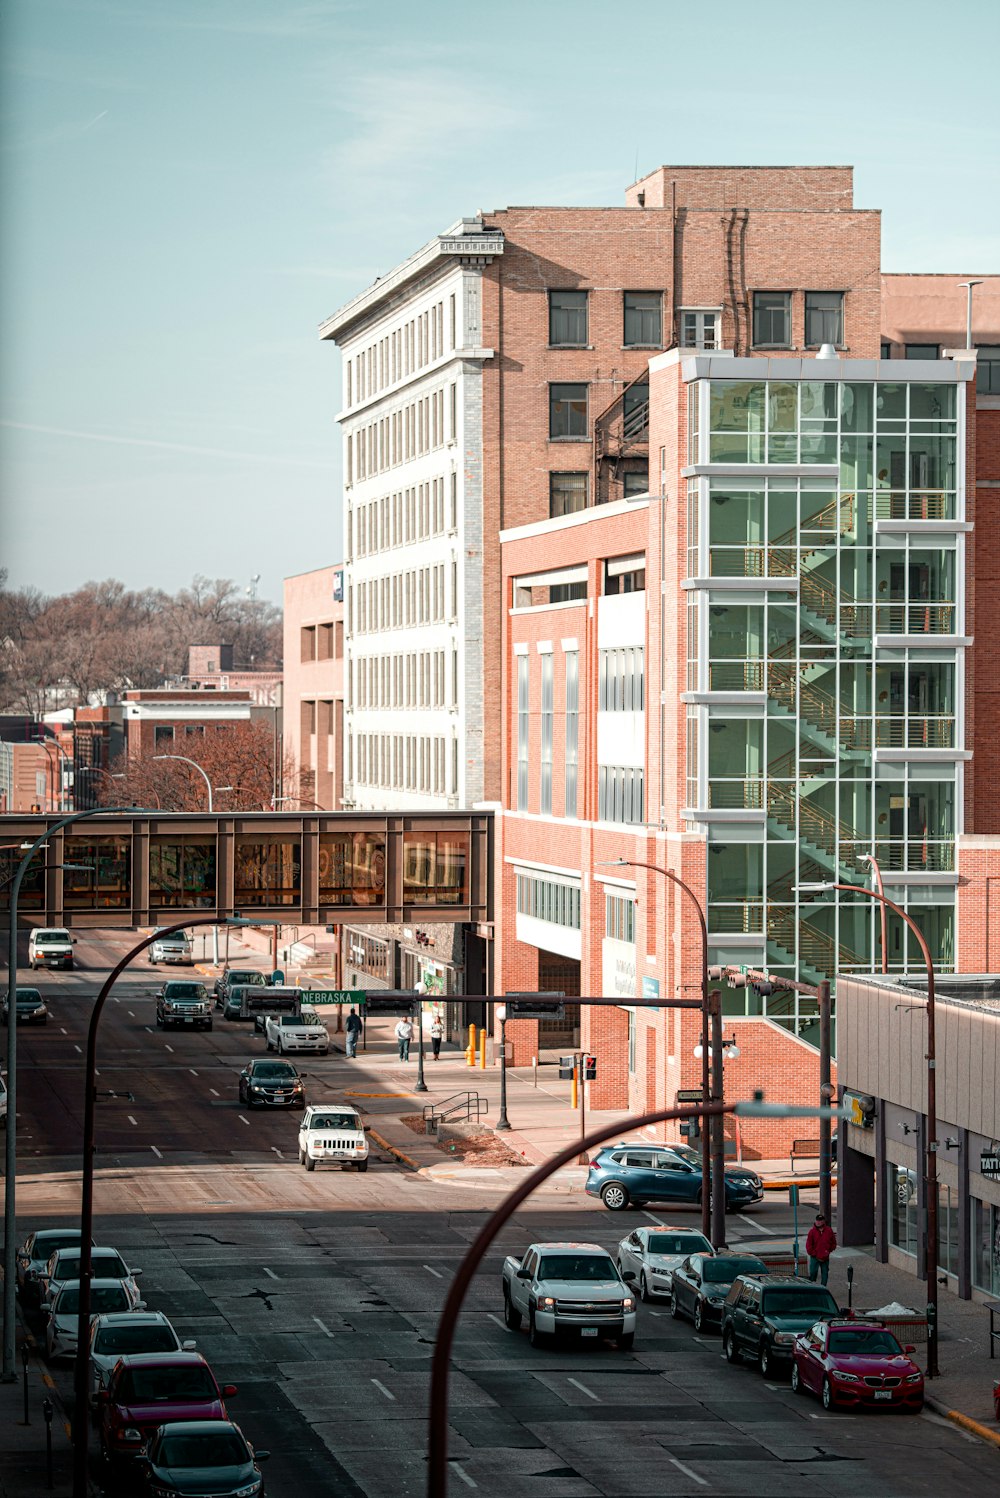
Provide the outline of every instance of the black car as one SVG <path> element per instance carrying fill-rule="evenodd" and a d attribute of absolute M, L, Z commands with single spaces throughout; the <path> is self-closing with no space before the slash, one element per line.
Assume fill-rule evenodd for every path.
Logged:
<path fill-rule="evenodd" d="M 191 980 L 173 980 L 165 983 L 157 994 L 156 1009 L 156 1023 L 158 1027 L 165 1028 L 171 1026 L 212 1029 L 213 1024 L 209 994 L 204 984 Z"/>
<path fill-rule="evenodd" d="M 38 988 L 18 986 L 16 993 L 16 1023 L 29 1023 L 46 1024 L 48 1016 L 48 1011 Z M 0 1001 L 0 1009 L 4 1026 L 9 1023 L 9 990 L 5 990 Z"/>
<path fill-rule="evenodd" d="M 216 1007 L 222 1009 L 228 992 L 234 985 L 245 985 L 266 986 L 267 979 L 264 973 L 256 969 L 229 968 L 225 970 L 216 977 L 213 989 Z"/>
<path fill-rule="evenodd" d="M 223 1495 L 250 1495 L 254 1498 L 264 1498 L 264 1487 L 258 1463 L 266 1460 L 270 1453 L 264 1449 L 254 1452 L 238 1427 L 228 1420 L 170 1422 L 160 1426 L 148 1444 L 146 1455 L 141 1461 L 145 1494 L 152 1498 L 167 1493 L 173 1498 L 199 1498 L 208 1493 Z"/>
<path fill-rule="evenodd" d="M 699 1254 L 691 1255 L 673 1272 L 671 1312 L 675 1318 L 683 1315 L 692 1318 L 697 1332 L 720 1325 L 725 1300 L 736 1277 L 744 1273 L 766 1273 L 766 1265 L 757 1256 L 720 1251 L 715 1255 Z"/>
<path fill-rule="evenodd" d="M 763 1376 L 772 1376 L 776 1366 L 790 1367 L 796 1337 L 809 1331 L 816 1323 L 838 1317 L 842 1313 L 831 1293 L 826 1287 L 801 1278 L 778 1274 L 740 1274 L 732 1285 L 723 1308 L 722 1328 L 723 1348 L 728 1362 L 737 1363 L 744 1357 L 755 1359 Z"/>
<path fill-rule="evenodd" d="M 283 1060 L 259 1059 L 251 1062 L 241 1072 L 239 1082 L 239 1100 L 249 1106 L 260 1104 L 271 1106 L 304 1109 L 306 1100 L 303 1084 L 295 1067 L 289 1062 Z"/>

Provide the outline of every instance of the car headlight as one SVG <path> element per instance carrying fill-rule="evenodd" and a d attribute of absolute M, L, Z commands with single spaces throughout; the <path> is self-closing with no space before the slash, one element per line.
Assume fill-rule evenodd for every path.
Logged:
<path fill-rule="evenodd" d="M 548 1296 L 543 1296 L 538 1299 L 537 1303 L 539 1308 L 548 1309 L 554 1309 L 556 1303 L 555 1298 Z"/>
<path fill-rule="evenodd" d="M 773 1336 L 773 1342 L 777 1344 L 786 1345 L 794 1343 L 796 1338 L 794 1333 L 775 1332 Z"/>
<path fill-rule="evenodd" d="M 726 1296 L 721 1294 L 710 1294 L 708 1297 L 710 1303 L 714 1305 L 724 1304 Z"/>
<path fill-rule="evenodd" d="M 251 1091 L 256 1092 L 262 1092 L 263 1088 L 260 1084 L 252 1083 L 251 1086 Z"/>
<path fill-rule="evenodd" d="M 300 1092 L 304 1089 L 301 1080 L 297 1080 L 293 1087 L 293 1091 Z"/>
<path fill-rule="evenodd" d="M 908 1384 L 915 1384 L 923 1382 L 923 1375 L 921 1372 L 917 1372 L 908 1376 L 905 1381 Z"/>
<path fill-rule="evenodd" d="M 624 1297 L 622 1301 L 622 1308 L 623 1312 L 632 1312 L 635 1308 L 635 1300 L 631 1297 Z"/>
<path fill-rule="evenodd" d="M 234 1490 L 234 1498 L 252 1498 L 261 1491 L 261 1479 L 258 1478 L 249 1484 Z"/>
<path fill-rule="evenodd" d="M 830 1369 L 831 1376 L 839 1381 L 848 1382 L 859 1383 L 860 1379 L 858 1376 L 848 1372 L 836 1369 Z"/>
<path fill-rule="evenodd" d="M 118 1437 L 121 1441 L 131 1443 L 142 1443 L 143 1439 L 141 1431 L 137 1428 L 131 1427 L 124 1427 L 118 1433 Z"/>

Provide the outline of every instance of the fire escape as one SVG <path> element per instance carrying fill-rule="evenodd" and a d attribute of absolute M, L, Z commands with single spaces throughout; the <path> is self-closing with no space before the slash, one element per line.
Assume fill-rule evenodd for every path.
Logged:
<path fill-rule="evenodd" d="M 597 417 L 594 424 L 594 503 L 601 504 L 620 499 L 631 493 L 644 493 L 648 488 L 648 460 L 649 394 L 648 371 L 644 371 L 625 386 L 605 409 Z"/>

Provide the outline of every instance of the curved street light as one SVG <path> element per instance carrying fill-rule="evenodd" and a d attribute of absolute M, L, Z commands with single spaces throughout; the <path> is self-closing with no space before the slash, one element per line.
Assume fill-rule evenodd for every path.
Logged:
<path fill-rule="evenodd" d="M 153 760 L 175 760 L 186 764 L 194 769 L 200 774 L 206 785 L 208 804 L 207 808 L 209 815 L 214 815 L 213 790 L 210 778 L 202 766 L 195 760 L 189 757 L 175 754 L 160 754 L 152 756 Z M 212 928 L 213 948 L 213 966 L 218 967 L 219 963 L 219 952 L 218 925 L 214 924 Z"/>

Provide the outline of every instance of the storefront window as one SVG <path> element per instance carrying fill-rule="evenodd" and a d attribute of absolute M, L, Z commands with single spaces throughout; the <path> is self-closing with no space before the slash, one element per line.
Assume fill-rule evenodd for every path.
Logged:
<path fill-rule="evenodd" d="M 972 1282 L 975 1287 L 992 1295 L 1000 1295 L 1000 1207 L 974 1198 L 971 1203 L 972 1217 Z"/>
<path fill-rule="evenodd" d="M 385 835 L 358 831 L 321 834 L 319 856 L 319 900 L 322 905 L 365 906 L 382 906 L 385 901 Z"/>
<path fill-rule="evenodd" d="M 66 863 L 86 866 L 78 869 L 66 868 L 64 876 L 64 906 L 70 909 L 129 908 L 131 896 L 131 845 L 128 837 L 115 836 L 100 838 L 67 837 L 65 845 Z"/>
<path fill-rule="evenodd" d="M 954 1275 L 958 1274 L 958 1229 L 959 1193 L 948 1186 L 939 1183 L 938 1194 L 938 1256 L 939 1268 L 943 1271 Z"/>
<path fill-rule="evenodd" d="M 468 904 L 468 864 L 469 838 L 466 832 L 423 832 L 409 831 L 404 833 L 403 846 L 404 881 L 403 898 L 405 904 L 454 906 Z"/>
<path fill-rule="evenodd" d="M 211 907 L 215 905 L 216 885 L 216 850 L 214 841 L 189 842 L 178 836 L 153 836 L 150 841 L 149 865 L 150 907 L 154 909 L 170 907 L 181 908 Z"/>
<path fill-rule="evenodd" d="M 301 899 L 301 852 L 299 839 L 278 835 L 247 834 L 237 837 L 234 862 L 234 907 L 277 907 L 298 904 Z"/>
<path fill-rule="evenodd" d="M 890 1162 L 886 1166 L 886 1189 L 888 1202 L 890 1237 L 891 1244 L 902 1252 L 916 1256 L 918 1237 L 917 1181 L 916 1172 Z"/>

